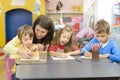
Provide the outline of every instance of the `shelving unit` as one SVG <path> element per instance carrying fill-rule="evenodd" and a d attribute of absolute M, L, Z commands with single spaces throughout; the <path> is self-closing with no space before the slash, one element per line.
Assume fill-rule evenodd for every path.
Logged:
<path fill-rule="evenodd" d="M 112 20 L 111 32 L 114 33 L 120 34 L 120 12 L 119 7 L 120 9 L 120 3 L 118 2 L 114 4 L 113 7 Z"/>
<path fill-rule="evenodd" d="M 81 16 L 82 17 L 83 16 L 83 12 L 47 12 L 46 14 L 54 20 L 52 21 L 55 21 L 62 17 L 74 17 L 72 16 L 80 17 Z"/>
<path fill-rule="evenodd" d="M 47 14 L 83 14 L 83 12 L 47 12 Z"/>
<path fill-rule="evenodd" d="M 77 16 L 78 17 L 83 16 L 83 0 L 75 0 L 77 1 L 70 0 L 49 0 L 49 2 L 46 2 L 46 14 L 52 18 L 53 20 L 54 21 L 55 21 L 61 18 L 62 17 L 70 17 Z M 57 13 L 56 10 L 57 12 L 56 7 L 59 1 L 61 1 L 62 5 L 63 5 Z M 66 3 L 70 3 L 68 4 L 66 6 Z"/>
<path fill-rule="evenodd" d="M 110 38 L 111 38 L 116 41 L 117 44 L 119 49 L 120 49 L 120 2 L 116 2 L 113 6 L 112 11 L 112 20 L 111 33 Z"/>
<path fill-rule="evenodd" d="M 75 0 L 77 1 L 69 0 L 49 0 L 48 4 L 47 2 L 46 5 L 46 15 L 48 15 L 53 21 L 55 25 L 55 28 L 56 30 L 63 27 L 65 25 L 63 24 L 67 24 L 74 28 L 75 33 L 79 31 L 80 31 L 81 23 L 82 25 L 83 10 L 83 0 Z M 59 1 L 61 2 L 63 6 L 59 9 L 57 10 L 56 11 L 57 5 Z M 70 3 L 68 4 L 66 6 L 66 3 Z"/>

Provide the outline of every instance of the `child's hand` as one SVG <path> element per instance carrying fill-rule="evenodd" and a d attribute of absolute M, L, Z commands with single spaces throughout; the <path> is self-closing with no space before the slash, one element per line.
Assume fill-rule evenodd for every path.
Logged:
<path fill-rule="evenodd" d="M 70 56 L 71 54 L 71 52 L 66 53 L 67 56 Z"/>
<path fill-rule="evenodd" d="M 85 51 L 84 54 L 85 57 L 92 57 L 92 53 L 87 51 Z"/>
<path fill-rule="evenodd" d="M 17 54 L 21 56 L 23 58 L 28 59 L 32 57 L 32 54 L 25 50 L 18 50 Z"/>
<path fill-rule="evenodd" d="M 63 58 L 67 58 L 69 56 L 67 54 L 63 53 L 58 53 L 58 57 Z"/>
<path fill-rule="evenodd" d="M 33 45 L 31 48 L 31 51 L 32 53 L 38 50 L 38 46 L 37 45 Z"/>
<path fill-rule="evenodd" d="M 85 59 L 92 59 L 92 57 L 85 57 Z"/>
<path fill-rule="evenodd" d="M 103 59 L 110 57 L 109 56 L 109 54 L 100 54 L 100 58 Z"/>

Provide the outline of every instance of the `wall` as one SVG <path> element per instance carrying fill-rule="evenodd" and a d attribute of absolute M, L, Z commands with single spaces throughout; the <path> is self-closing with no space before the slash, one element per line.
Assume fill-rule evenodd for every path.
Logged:
<path fill-rule="evenodd" d="M 98 20 L 103 18 L 104 19 L 109 22 L 110 26 L 112 22 L 112 8 L 113 4 L 118 0 L 108 0 L 110 1 L 106 0 L 84 0 L 84 22 L 83 23 L 84 27 L 88 27 L 89 25 L 89 23 L 90 15 L 94 14 L 95 16 L 95 24 L 97 20 L 98 22 Z"/>
<path fill-rule="evenodd" d="M 77 5 L 81 6 L 79 5 L 83 5 L 83 0 L 60 0 L 62 2 L 63 6 L 64 7 L 62 7 L 60 12 L 73 12 L 73 6 Z M 56 6 L 59 0 L 53 0 L 49 0 L 49 3 L 46 4 L 47 9 L 53 10 L 53 12 L 56 12 Z"/>
<path fill-rule="evenodd" d="M 5 19 L 5 14 L 6 12 L 12 10 L 13 9 L 22 8 L 20 9 L 25 9 L 33 13 L 32 17 L 34 22 L 35 19 L 39 14 L 34 14 L 35 6 L 34 5 L 36 0 L 6 0 L 8 1 L 4 0 L 0 0 L 0 47 L 3 47 L 4 46 L 6 42 L 5 35 L 5 21 L 4 23 Z M 41 1 L 41 5 L 40 8 L 41 8 L 39 12 L 40 12 L 40 14 L 45 14 L 45 0 L 39 0 Z M 14 1 L 25 1 L 25 4 L 21 6 L 16 5 L 14 6 L 13 6 L 10 4 Z M 21 4 L 20 2 L 19 4 Z"/>
<path fill-rule="evenodd" d="M 83 20 L 83 27 L 89 27 L 89 24 L 91 16 L 94 15 L 95 17 L 95 10 L 96 4 L 95 0 L 84 0 L 84 13 L 83 17 L 84 15 Z"/>
<path fill-rule="evenodd" d="M 102 18 L 109 22 L 110 26 L 112 21 L 112 19 L 111 21 L 112 17 L 112 8 L 113 4 L 117 1 L 115 0 L 108 0 L 110 1 L 106 0 L 97 0 L 96 3 L 97 4 L 96 9 L 96 21 Z"/>

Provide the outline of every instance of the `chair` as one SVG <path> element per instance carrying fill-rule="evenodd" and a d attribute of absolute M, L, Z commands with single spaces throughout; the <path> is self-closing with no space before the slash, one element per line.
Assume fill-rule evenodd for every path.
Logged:
<path fill-rule="evenodd" d="M 9 55 L 6 59 L 6 71 L 8 80 L 12 80 L 11 75 L 11 69 L 15 63 L 15 60 L 10 58 L 10 57 Z"/>
<path fill-rule="evenodd" d="M 78 42 L 78 46 L 80 49 L 83 48 L 87 43 L 88 45 L 88 42 L 93 38 L 81 38 Z"/>

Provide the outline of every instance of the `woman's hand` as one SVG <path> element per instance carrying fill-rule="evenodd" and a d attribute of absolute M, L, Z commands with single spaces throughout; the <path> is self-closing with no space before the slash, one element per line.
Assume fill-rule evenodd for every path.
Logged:
<path fill-rule="evenodd" d="M 31 51 L 32 53 L 38 50 L 38 45 L 34 45 L 31 47 Z"/>
<path fill-rule="evenodd" d="M 22 58 L 29 59 L 32 57 L 32 54 L 29 52 L 25 50 L 18 50 L 17 54 L 21 56 Z"/>
<path fill-rule="evenodd" d="M 40 44 L 37 44 L 38 48 L 39 51 L 43 51 L 44 45 Z"/>

